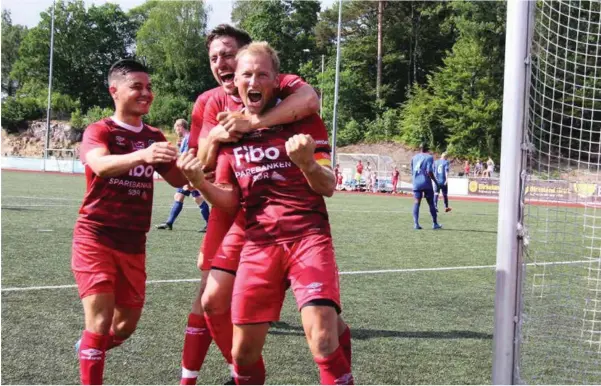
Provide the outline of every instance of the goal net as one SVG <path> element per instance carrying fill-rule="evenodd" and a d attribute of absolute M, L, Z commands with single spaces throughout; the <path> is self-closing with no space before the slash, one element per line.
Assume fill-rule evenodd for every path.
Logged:
<path fill-rule="evenodd" d="M 601 1 L 559 1 L 539 0 L 534 7 L 534 28 L 531 42 L 527 121 L 524 168 L 526 172 L 522 191 L 524 235 L 524 251 L 519 268 L 521 272 L 518 287 L 518 320 L 514 361 L 514 380 L 519 383 L 566 384 L 601 384 L 601 89 Z"/>
<path fill-rule="evenodd" d="M 347 153 L 341 153 L 337 155 L 337 163 L 339 166 L 339 171 L 342 175 L 343 179 L 343 186 L 345 190 L 365 189 L 368 183 L 367 179 L 369 176 L 367 168 L 369 166 L 376 179 L 376 190 L 381 192 L 392 191 L 392 173 L 395 166 L 401 169 L 400 165 L 396 165 L 391 157 L 375 154 Z M 359 183 L 356 179 L 356 166 L 360 160 L 364 168 Z"/>
<path fill-rule="evenodd" d="M 45 171 L 65 173 L 74 173 L 76 169 L 75 163 L 77 160 L 76 153 L 75 149 L 71 149 L 59 148 L 55 149 L 51 148 L 47 150 L 47 156 L 44 160 L 44 165 L 43 170 Z"/>

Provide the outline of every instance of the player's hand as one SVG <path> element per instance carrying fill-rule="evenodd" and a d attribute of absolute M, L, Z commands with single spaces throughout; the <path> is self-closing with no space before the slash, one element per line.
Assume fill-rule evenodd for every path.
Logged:
<path fill-rule="evenodd" d="M 236 131 L 228 132 L 223 125 L 220 124 L 212 129 L 210 133 L 211 137 L 219 142 L 225 143 L 229 143 L 236 142 L 242 137 L 242 133 Z"/>
<path fill-rule="evenodd" d="M 201 187 L 205 181 L 204 173 L 202 169 L 202 165 L 192 150 L 183 152 L 177 161 L 176 166 L 181 170 L 184 175 L 189 181 L 191 186 L 197 189 Z"/>
<path fill-rule="evenodd" d="M 288 139 L 285 145 L 287 154 L 290 158 L 301 170 L 305 170 L 312 166 L 315 161 L 314 154 L 316 145 L 314 140 L 310 135 L 302 134 L 298 134 Z"/>
<path fill-rule="evenodd" d="M 141 150 L 141 154 L 142 160 L 146 163 L 150 164 L 171 162 L 177 158 L 177 150 L 171 143 L 167 142 L 155 142 L 147 148 Z"/>
<path fill-rule="evenodd" d="M 247 115 L 242 112 L 221 112 L 217 114 L 217 118 L 226 131 L 231 132 L 235 132 L 244 134 L 253 131 L 253 125 L 257 119 L 256 120 L 256 116 L 251 115 Z"/>

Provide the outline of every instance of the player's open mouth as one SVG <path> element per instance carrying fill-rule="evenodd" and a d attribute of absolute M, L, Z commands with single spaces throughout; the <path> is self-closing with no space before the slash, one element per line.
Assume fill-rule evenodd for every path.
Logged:
<path fill-rule="evenodd" d="M 248 91 L 248 98 L 251 103 L 256 104 L 262 101 L 262 94 L 258 91 Z"/>
<path fill-rule="evenodd" d="M 220 74 L 220 78 L 223 84 L 228 84 L 234 81 L 234 73 L 223 73 L 225 74 Z"/>

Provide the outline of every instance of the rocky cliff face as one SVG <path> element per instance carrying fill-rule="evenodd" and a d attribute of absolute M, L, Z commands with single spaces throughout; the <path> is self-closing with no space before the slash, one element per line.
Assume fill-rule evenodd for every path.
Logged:
<path fill-rule="evenodd" d="M 2 130 L 2 156 L 9 156 L 38 157 L 43 157 L 44 144 L 46 129 L 46 121 L 31 121 L 27 129 L 21 131 L 17 134 L 12 134 L 8 135 L 5 130 Z M 82 134 L 80 131 L 73 129 L 68 121 L 51 121 L 50 138 L 50 143 L 49 148 L 54 149 L 70 149 L 75 150 L 76 156 Z M 50 156 L 62 158 L 72 158 L 74 153 L 65 151 L 50 152 Z"/>

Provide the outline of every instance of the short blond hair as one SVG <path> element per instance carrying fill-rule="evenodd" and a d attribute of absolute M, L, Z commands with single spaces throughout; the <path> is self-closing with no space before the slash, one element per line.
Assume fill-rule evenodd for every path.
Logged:
<path fill-rule="evenodd" d="M 175 126 L 180 126 L 184 128 L 186 130 L 188 130 L 188 122 L 184 119 L 177 119 L 175 122 Z"/>
<path fill-rule="evenodd" d="M 280 68 L 280 62 L 279 57 L 277 51 L 264 41 L 259 42 L 253 42 L 239 50 L 236 56 L 237 62 L 244 54 L 257 55 L 265 55 L 271 58 L 272 64 L 273 69 L 276 74 L 279 74 Z"/>

